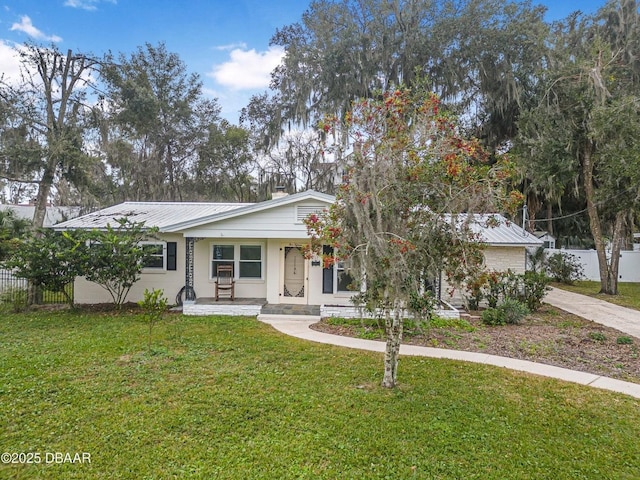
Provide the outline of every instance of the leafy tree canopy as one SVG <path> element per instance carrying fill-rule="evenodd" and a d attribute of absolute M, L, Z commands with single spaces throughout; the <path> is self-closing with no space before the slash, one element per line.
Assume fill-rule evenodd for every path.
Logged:
<path fill-rule="evenodd" d="M 547 28 L 543 20 L 544 8 L 531 6 L 530 2 L 509 2 L 505 0 L 465 0 L 428 2 L 421 0 L 388 1 L 384 0 L 320 0 L 312 2 L 300 21 L 277 31 L 270 41 L 287 49 L 283 63 L 274 71 L 271 88 L 275 93 L 273 97 L 256 96 L 245 112 L 260 124 L 263 137 L 275 138 L 281 134 L 280 127 L 290 122 L 312 125 L 325 114 L 333 114 L 343 119 L 353 99 L 371 98 L 379 91 L 401 84 L 412 86 L 417 78 L 429 78 L 429 89 L 468 115 L 472 127 L 485 144 L 495 148 L 514 134 L 514 121 L 531 85 L 533 69 L 541 62 Z"/>
<path fill-rule="evenodd" d="M 425 281 L 436 278 L 443 269 L 455 285 L 480 268 L 482 261 L 481 245 L 473 228 L 473 213 L 502 211 L 508 207 L 515 207 L 522 198 L 518 193 L 508 195 L 505 182 L 514 172 L 506 158 L 492 166 L 488 165 L 488 154 L 477 141 L 462 138 L 453 118 L 442 111 L 440 99 L 423 87 L 403 88 L 382 92 L 374 98 L 357 101 L 342 123 L 334 117 L 326 119 L 320 127 L 330 133 L 347 131 L 355 148 L 349 159 L 349 173 L 327 215 L 311 216 L 307 221 L 311 242 L 311 251 L 320 254 L 324 245 L 333 246 L 333 254 L 325 261 L 348 260 L 356 286 L 363 290 L 362 300 L 372 309 L 381 309 L 384 314 L 387 340 L 383 386 L 392 387 L 396 381 L 397 356 L 402 334 L 402 310 L 408 308 L 414 298 L 423 291 Z"/>

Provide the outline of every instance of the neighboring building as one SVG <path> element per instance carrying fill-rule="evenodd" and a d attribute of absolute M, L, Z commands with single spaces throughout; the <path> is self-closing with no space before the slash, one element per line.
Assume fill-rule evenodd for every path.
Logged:
<path fill-rule="evenodd" d="M 544 248 L 551 249 L 556 249 L 556 238 L 547 231 L 536 231 L 532 233 L 536 236 L 536 237 L 544 242 L 543 244 Z"/>
<path fill-rule="evenodd" d="M 149 242 L 157 252 L 157 258 L 143 271 L 141 280 L 134 285 L 128 297 L 129 302 L 140 300 L 145 289 L 162 289 L 170 300 L 185 287 L 186 291 L 184 313 L 259 313 L 262 304 L 347 305 L 352 294 L 341 279 L 343 268 L 341 264 L 325 270 L 321 261 L 304 259 L 303 246 L 309 241 L 303 220 L 310 214 L 329 208 L 335 197 L 313 191 L 307 191 L 255 204 L 221 203 L 189 203 L 127 202 L 55 225 L 56 230 L 102 228 L 122 217 L 159 229 L 158 239 Z M 500 225 L 494 228 L 482 228 L 482 238 L 489 245 L 486 252 L 487 264 L 490 269 L 525 271 L 525 246 L 543 244 L 539 240 L 498 215 Z M 214 302 L 214 296 L 217 265 L 233 265 L 236 302 Z M 75 302 L 80 303 L 99 303 L 111 301 L 108 293 L 97 285 L 80 278 L 75 281 Z M 194 291 L 197 300 L 194 306 L 190 293 Z M 263 299 L 252 304 L 245 299 Z"/>
<path fill-rule="evenodd" d="M 43 227 L 48 228 L 60 222 L 77 217 L 81 214 L 82 210 L 81 207 L 74 206 L 70 207 L 60 206 L 47 206 L 46 209 Z M 11 209 L 20 218 L 29 220 L 33 220 L 35 209 L 35 205 L 20 205 L 0 204 L 0 210 Z"/>

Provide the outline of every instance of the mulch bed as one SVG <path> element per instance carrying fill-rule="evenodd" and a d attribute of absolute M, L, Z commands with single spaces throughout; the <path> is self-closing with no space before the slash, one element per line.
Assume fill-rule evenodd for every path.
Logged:
<path fill-rule="evenodd" d="M 407 332 L 403 340 L 406 344 L 485 353 L 532 361 L 615 378 L 640 384 L 640 339 L 611 328 L 589 321 L 555 308 L 545 305 L 542 309 L 528 316 L 521 324 L 491 327 L 483 325 L 475 311 L 469 319 L 474 331 L 458 328 L 424 328 L 420 331 Z M 383 332 L 374 326 L 346 325 L 332 325 L 323 320 L 311 327 L 316 330 L 340 335 L 382 340 Z"/>

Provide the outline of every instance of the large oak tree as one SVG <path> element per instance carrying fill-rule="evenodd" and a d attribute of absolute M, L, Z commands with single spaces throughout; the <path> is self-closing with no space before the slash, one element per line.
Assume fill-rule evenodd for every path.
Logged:
<path fill-rule="evenodd" d="M 248 116 L 259 115 L 263 120 L 263 135 L 276 139 L 283 131 L 281 127 L 292 124 L 313 125 L 327 113 L 343 118 L 355 98 L 371 98 L 377 92 L 401 84 L 412 86 L 416 78 L 428 78 L 431 89 L 450 105 L 455 105 L 459 112 L 465 112 L 469 128 L 493 150 L 515 134 L 515 122 L 522 104 L 527 102 L 533 70 L 540 64 L 547 26 L 543 20 L 544 9 L 525 2 L 510 2 L 506 0 L 458 0 L 436 1 L 414 0 L 320 0 L 312 2 L 300 21 L 278 30 L 272 38 L 272 43 L 284 47 L 286 52 L 283 62 L 273 73 L 272 96 L 255 96 L 246 110 Z"/>
<path fill-rule="evenodd" d="M 590 229 L 597 252 L 600 272 L 601 293 L 617 294 L 619 253 L 626 229 L 631 226 L 640 206 L 640 63 L 637 54 L 640 43 L 640 19 L 636 0 L 609 3 L 593 16 L 574 15 L 556 25 L 549 42 L 550 48 L 544 70 L 540 72 L 536 104 L 522 115 L 520 122 L 521 135 L 519 140 L 523 169 L 534 188 L 539 188 L 551 199 L 562 193 L 565 188 L 573 186 L 585 202 Z"/>

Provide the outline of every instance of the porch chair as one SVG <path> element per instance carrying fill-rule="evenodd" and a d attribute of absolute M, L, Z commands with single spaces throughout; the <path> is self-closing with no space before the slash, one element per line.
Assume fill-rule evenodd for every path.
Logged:
<path fill-rule="evenodd" d="M 228 292 L 232 301 L 234 300 L 235 294 L 235 281 L 233 277 L 233 266 L 229 265 L 217 265 L 217 277 L 215 283 L 215 301 L 219 301 L 220 291 Z"/>

